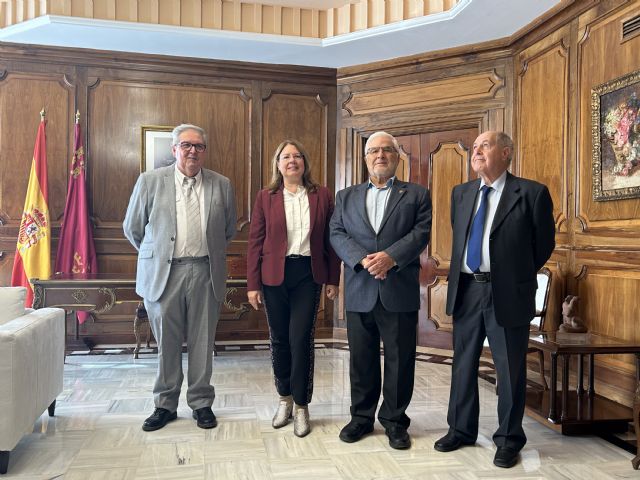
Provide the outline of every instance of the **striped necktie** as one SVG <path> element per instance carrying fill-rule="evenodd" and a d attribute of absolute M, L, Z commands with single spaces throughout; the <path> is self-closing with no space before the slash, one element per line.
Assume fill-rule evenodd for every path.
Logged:
<path fill-rule="evenodd" d="M 186 254 L 189 256 L 196 256 L 201 247 L 201 238 L 202 234 L 201 230 L 200 207 L 199 199 L 195 190 L 195 185 L 196 179 L 192 177 L 185 177 L 183 180 L 183 188 L 187 218 Z"/>

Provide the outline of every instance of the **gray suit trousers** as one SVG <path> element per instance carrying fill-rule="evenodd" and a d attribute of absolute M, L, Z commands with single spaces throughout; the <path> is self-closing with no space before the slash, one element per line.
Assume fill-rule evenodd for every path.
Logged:
<path fill-rule="evenodd" d="M 214 387 L 210 383 L 212 367 L 215 333 L 219 317 L 220 303 L 215 299 L 210 278 L 209 260 L 197 263 L 172 264 L 165 290 L 157 301 L 149 301 L 145 299 L 145 306 L 149 316 L 151 327 L 158 344 L 158 372 L 153 390 L 155 406 L 173 412 L 177 409 L 183 377 L 182 362 L 182 346 L 185 336 L 188 350 L 187 393 L 187 403 L 193 410 L 212 406 L 215 395 Z"/>

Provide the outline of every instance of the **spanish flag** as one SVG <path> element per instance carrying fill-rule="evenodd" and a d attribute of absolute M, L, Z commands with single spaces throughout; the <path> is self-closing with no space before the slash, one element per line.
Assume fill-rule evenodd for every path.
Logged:
<path fill-rule="evenodd" d="M 40 112 L 41 120 L 37 134 L 26 197 L 19 231 L 11 281 L 11 286 L 27 286 L 27 294 L 25 305 L 31 307 L 33 300 L 33 288 L 29 282 L 30 278 L 48 279 L 51 274 L 50 246 L 51 240 L 51 229 L 48 204 L 45 125 L 45 113 L 44 109 Z"/>

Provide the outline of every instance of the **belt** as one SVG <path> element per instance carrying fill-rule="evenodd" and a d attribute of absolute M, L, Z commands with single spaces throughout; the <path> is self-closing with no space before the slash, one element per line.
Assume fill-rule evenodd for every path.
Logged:
<path fill-rule="evenodd" d="M 301 259 L 310 258 L 310 256 L 295 254 L 290 255 L 286 256 L 287 259 Z"/>
<path fill-rule="evenodd" d="M 470 280 L 480 283 L 487 283 L 491 281 L 491 272 L 484 272 L 474 273 L 470 274 L 465 272 L 461 272 L 461 276 Z"/>
<path fill-rule="evenodd" d="M 171 259 L 171 264 L 174 265 L 190 264 L 207 263 L 209 262 L 209 256 L 202 256 L 200 257 L 179 257 Z"/>

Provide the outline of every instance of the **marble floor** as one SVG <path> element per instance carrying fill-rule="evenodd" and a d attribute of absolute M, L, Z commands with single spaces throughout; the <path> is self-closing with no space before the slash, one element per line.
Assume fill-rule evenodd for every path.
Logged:
<path fill-rule="evenodd" d="M 134 479 L 324 479 L 454 479 L 509 478 L 589 479 L 640 478 L 640 472 L 632 470 L 630 461 L 633 455 L 597 437 L 564 437 L 525 417 L 525 430 L 529 440 L 516 467 L 506 470 L 493 466 L 494 447 L 490 439 L 496 423 L 494 386 L 485 380 L 479 379 L 481 398 L 481 431 L 477 444 L 451 453 L 439 453 L 433 449 L 433 442 L 445 433 L 450 371 L 446 356 L 423 354 L 417 364 L 414 397 L 408 413 L 411 418 L 412 449 L 405 451 L 391 450 L 381 426 L 377 423 L 373 434 L 354 444 L 343 443 L 338 438 L 339 431 L 349 418 L 348 351 L 317 342 L 314 397 L 309 409 L 312 421 L 312 433 L 301 439 L 294 436 L 292 425 L 274 431 L 270 424 L 277 398 L 273 385 L 269 353 L 265 348 L 249 351 L 228 349 L 215 356 L 213 382 L 217 391 L 213 408 L 220 424 L 213 430 L 204 430 L 197 428 L 183 397 L 178 412 L 179 419 L 159 431 L 146 433 L 141 430 L 142 421 L 153 411 L 151 391 L 156 365 L 155 354 L 143 354 L 135 361 L 130 354 L 73 355 L 66 358 L 64 392 L 59 396 L 55 417 L 42 416 L 12 452 L 7 479 L 123 480 Z"/>

